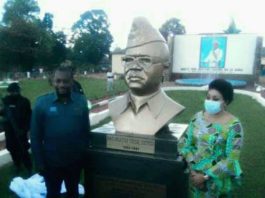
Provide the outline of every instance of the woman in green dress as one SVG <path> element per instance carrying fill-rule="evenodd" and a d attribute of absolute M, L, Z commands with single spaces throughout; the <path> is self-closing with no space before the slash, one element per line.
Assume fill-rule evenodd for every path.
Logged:
<path fill-rule="evenodd" d="M 204 111 L 199 112 L 193 116 L 190 123 L 186 134 L 180 143 L 180 152 L 187 161 L 190 171 L 191 191 L 192 197 L 208 197 L 212 198 L 217 197 L 231 197 L 233 188 L 239 182 L 242 171 L 239 163 L 240 151 L 243 141 L 243 131 L 240 121 L 230 113 L 226 111 L 226 107 L 233 101 L 233 88 L 230 83 L 222 79 L 216 79 L 210 83 L 206 99 L 204 103 Z"/>

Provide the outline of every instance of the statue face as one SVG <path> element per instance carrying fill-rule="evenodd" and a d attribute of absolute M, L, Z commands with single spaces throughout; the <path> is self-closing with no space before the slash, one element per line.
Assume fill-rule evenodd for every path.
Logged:
<path fill-rule="evenodd" d="M 163 66 L 160 61 L 159 57 L 155 57 L 148 55 L 140 54 L 134 55 L 136 54 L 126 54 L 126 55 L 123 59 L 124 66 L 125 70 L 125 79 L 126 83 L 132 92 L 137 95 L 147 95 L 152 93 L 158 90 L 160 84 L 163 71 Z"/>

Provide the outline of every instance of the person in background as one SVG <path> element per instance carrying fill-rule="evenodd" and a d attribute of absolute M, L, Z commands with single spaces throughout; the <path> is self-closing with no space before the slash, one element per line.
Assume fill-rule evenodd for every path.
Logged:
<path fill-rule="evenodd" d="M 82 87 L 80 83 L 75 79 L 73 79 L 72 91 L 80 94 L 84 95 L 84 92 Z M 72 71 L 72 72 L 73 78 L 76 72 L 75 68 L 73 66 L 69 66 Z"/>
<path fill-rule="evenodd" d="M 31 137 L 32 151 L 36 166 L 38 170 L 44 177 L 47 190 L 47 198 L 55 198 L 60 197 L 60 189 L 64 179 L 67 191 L 67 197 L 76 198 L 78 197 L 78 185 L 80 178 L 80 174 L 83 167 L 84 152 L 88 139 L 88 135 L 90 128 L 89 118 L 88 117 L 89 113 L 85 96 L 72 91 L 73 79 L 73 75 L 72 70 L 68 67 L 60 67 L 55 70 L 52 81 L 55 91 L 51 93 L 41 96 L 37 100 L 33 111 L 31 125 Z"/>
<path fill-rule="evenodd" d="M 23 164 L 24 165 L 30 176 L 32 171 L 32 164 L 29 152 L 28 151 L 30 145 L 28 141 L 28 134 L 30 126 L 31 112 L 31 108 L 30 101 L 25 97 L 20 94 L 20 87 L 18 83 L 12 83 L 8 85 L 7 91 L 8 95 L 3 98 L 2 101 L 3 106 L 0 110 L 0 114 L 3 118 L 3 128 L 5 132 L 6 149 L 10 152 L 13 161 L 16 168 L 17 175 L 21 170 Z"/>
<path fill-rule="evenodd" d="M 241 148 L 243 143 L 243 131 L 240 120 L 226 110 L 228 105 L 233 101 L 233 88 L 230 83 L 222 79 L 216 79 L 210 83 L 206 98 L 204 104 L 204 111 L 199 112 L 192 118 L 187 131 L 184 137 L 180 142 L 180 152 L 186 160 L 189 166 L 192 192 L 192 197 L 207 197 L 211 198 L 218 197 L 231 197 L 233 188 L 240 180 L 242 173 L 239 161 Z"/>
<path fill-rule="evenodd" d="M 214 41 L 212 45 L 213 45 L 212 49 L 209 53 L 205 60 L 205 61 L 208 65 L 210 67 L 217 67 L 217 68 L 221 66 L 221 62 L 223 57 L 223 51 L 220 47 L 220 45 L 218 41 Z"/>
<path fill-rule="evenodd" d="M 73 82 L 72 91 L 80 94 L 84 95 L 84 93 L 83 89 L 81 85 L 78 81 L 74 79 Z"/>
<path fill-rule="evenodd" d="M 109 69 L 106 76 L 107 76 L 107 92 L 112 92 L 113 90 L 113 86 L 114 76 L 112 72 L 111 73 L 111 69 Z"/>

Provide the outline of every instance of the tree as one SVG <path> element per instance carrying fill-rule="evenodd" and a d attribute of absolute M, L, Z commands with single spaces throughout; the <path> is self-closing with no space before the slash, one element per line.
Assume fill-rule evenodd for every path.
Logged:
<path fill-rule="evenodd" d="M 3 16 L 3 20 L 0 26 L 0 69 L 8 71 L 13 70 L 15 67 L 19 70 L 31 70 L 33 67 L 41 65 L 50 68 L 64 60 L 66 56 L 66 37 L 62 32 L 54 33 L 52 29 L 53 23 L 53 15 L 47 12 L 42 20 L 38 18 L 39 8 L 37 2 L 34 0 L 7 0 L 5 6 L 5 11 Z"/>
<path fill-rule="evenodd" d="M 7 70 L 10 70 L 15 67 L 19 69 L 23 69 L 25 70 L 29 69 L 33 66 L 36 59 L 36 55 L 37 41 L 39 37 L 39 31 L 36 22 L 37 20 L 35 16 L 39 11 L 39 8 L 35 0 L 8 0 L 4 6 L 5 10 L 3 17 L 2 25 L 0 28 L 0 61 L 1 67 Z"/>
<path fill-rule="evenodd" d="M 38 14 L 40 10 L 38 6 L 38 4 L 36 0 L 8 0 L 4 6 L 5 12 L 3 16 L 3 21 L 6 25 L 10 25 L 14 22 L 18 20 L 22 20 L 27 22 L 30 21 L 35 20 L 36 16 L 36 14 Z"/>
<path fill-rule="evenodd" d="M 64 61 L 65 61 L 67 55 L 66 40 L 66 35 L 61 31 L 54 33 L 54 38 L 55 40 L 54 45 L 52 49 L 52 56 L 51 58 L 53 62 L 53 64 L 58 64 L 63 62 Z"/>
<path fill-rule="evenodd" d="M 185 34 L 186 32 L 185 27 L 181 24 L 179 19 L 175 18 L 170 18 L 172 19 L 167 20 L 161 27 L 159 30 L 161 34 L 162 34 L 166 41 L 168 38 L 168 36 L 173 35 L 171 36 L 179 34 Z"/>
<path fill-rule="evenodd" d="M 44 66 L 49 69 L 52 69 L 60 63 L 64 61 L 66 57 L 66 35 L 62 32 L 53 32 L 52 29 L 53 19 L 53 15 L 49 13 L 46 13 L 42 21 L 39 22 L 39 32 L 40 30 L 39 38 L 37 42 L 38 45 L 37 50 L 37 57 L 36 64 Z"/>
<path fill-rule="evenodd" d="M 34 64 L 36 60 L 37 41 L 39 37 L 39 31 L 36 25 L 21 20 L 15 23 L 10 27 L 6 27 L 2 26 L 0 29 L 0 62 L 1 66 L 5 68 L 6 70 L 10 70 L 15 67 L 20 70 L 26 70 L 31 69 Z"/>
<path fill-rule="evenodd" d="M 241 30 L 237 28 L 235 22 L 233 18 L 232 18 L 228 28 L 226 29 L 228 30 L 224 30 L 224 33 L 229 34 L 237 34 L 241 32 Z"/>
<path fill-rule="evenodd" d="M 73 25 L 72 29 L 74 33 L 73 39 L 73 61 L 82 64 L 88 64 L 98 65 L 98 64 L 104 56 L 108 55 L 112 41 L 112 35 L 110 34 L 109 27 L 108 18 L 106 14 L 103 10 L 92 10 L 86 12 L 81 15 L 79 20 Z"/>
<path fill-rule="evenodd" d="M 53 26 L 53 14 L 49 13 L 45 13 L 45 14 L 42 21 L 42 27 L 48 30 L 52 30 Z"/>

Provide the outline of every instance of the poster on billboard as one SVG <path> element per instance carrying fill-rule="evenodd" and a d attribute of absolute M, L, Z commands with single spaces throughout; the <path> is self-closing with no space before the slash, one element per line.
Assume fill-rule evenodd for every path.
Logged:
<path fill-rule="evenodd" d="M 258 62 L 255 60 L 259 60 L 260 56 L 256 52 L 261 50 L 260 37 L 254 34 L 234 34 L 230 35 L 222 34 L 216 34 L 214 35 L 176 35 L 174 39 L 173 58 L 172 72 L 175 73 L 210 74 L 208 73 L 227 74 L 252 75 Z"/>
<path fill-rule="evenodd" d="M 201 38 L 200 55 L 200 60 L 199 67 L 202 68 L 218 68 L 220 69 L 225 67 L 226 50 L 227 44 L 227 38 L 223 36 L 219 36 L 221 37 L 203 37 Z"/>

